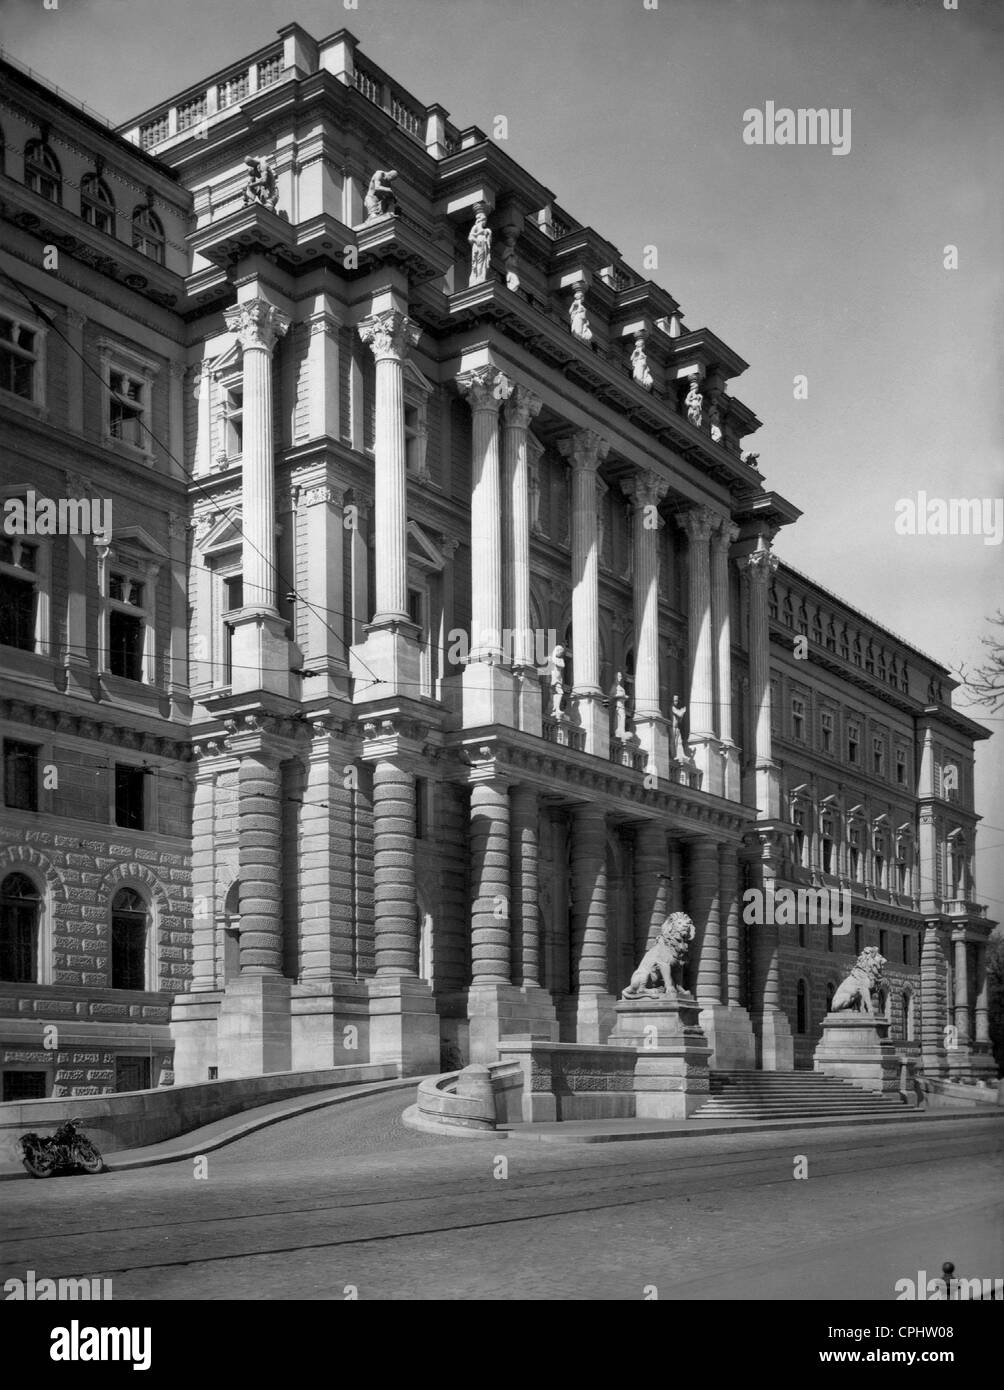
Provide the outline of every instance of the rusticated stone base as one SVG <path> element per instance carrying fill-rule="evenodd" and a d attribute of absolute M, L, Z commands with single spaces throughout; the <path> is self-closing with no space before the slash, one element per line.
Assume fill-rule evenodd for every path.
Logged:
<path fill-rule="evenodd" d="M 550 995 L 544 989 L 502 984 L 471 985 L 468 992 L 467 1009 L 469 1020 L 469 1040 L 471 1063 L 486 1064 L 497 1060 L 501 1040 L 514 1035 L 527 1036 L 537 1039 L 558 1041 L 558 1025 Z"/>
<path fill-rule="evenodd" d="M 637 1049 L 633 1087 L 636 1118 L 687 1118 L 707 1097 L 709 1086 L 708 1077 L 709 1045 L 699 1022 L 699 1007 L 692 997 L 682 994 L 671 1000 L 621 1000 L 615 1005 L 616 1023 L 610 1038 L 611 1047 L 630 1045 Z"/>
<path fill-rule="evenodd" d="M 892 1094 L 898 1093 L 900 1065 L 898 1048 L 888 1040 L 889 1023 L 873 1015 L 840 1012 L 828 1014 L 823 1020 L 822 1037 L 814 1052 L 814 1070 L 846 1080 L 863 1089 Z"/>

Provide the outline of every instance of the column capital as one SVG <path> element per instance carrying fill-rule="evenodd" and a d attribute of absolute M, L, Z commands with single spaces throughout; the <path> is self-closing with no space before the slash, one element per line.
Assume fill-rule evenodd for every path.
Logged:
<path fill-rule="evenodd" d="M 329 483 L 317 483 L 301 489 L 298 495 L 298 503 L 306 508 L 322 504 L 327 504 L 339 506 L 344 505 L 345 495 L 345 490 Z"/>
<path fill-rule="evenodd" d="M 542 399 L 527 387 L 516 384 L 512 388 L 505 403 L 504 422 L 507 426 L 527 430 L 531 419 L 538 415 L 542 407 Z"/>
<path fill-rule="evenodd" d="M 569 462 L 574 471 L 595 471 L 609 452 L 609 443 L 600 435 L 594 431 L 586 429 L 579 429 L 558 442 L 559 451 Z"/>
<path fill-rule="evenodd" d="M 636 509 L 643 509 L 650 506 L 658 506 L 669 492 L 669 483 L 653 471 L 639 470 L 620 481 L 620 487 Z"/>
<path fill-rule="evenodd" d="M 456 380 L 460 393 L 467 398 L 472 412 L 485 411 L 497 414 L 502 403 L 509 400 L 513 392 L 513 386 L 509 379 L 497 368 L 491 365 L 487 365 L 459 373 Z"/>
<path fill-rule="evenodd" d="M 411 322 L 408 317 L 399 310 L 391 309 L 370 316 L 360 321 L 357 327 L 361 340 L 370 346 L 377 361 L 386 360 L 402 361 L 407 354 L 407 350 L 418 342 L 421 332 L 420 326 Z"/>
<path fill-rule="evenodd" d="M 712 534 L 712 544 L 714 548 L 727 556 L 732 545 L 738 537 L 741 529 L 736 523 L 732 522 L 726 517 L 722 517 L 720 527 Z"/>
<path fill-rule="evenodd" d="M 777 569 L 779 564 L 778 558 L 770 549 L 760 549 L 752 552 L 748 555 L 739 559 L 737 563 L 748 582 L 765 588 L 769 583 Z"/>
<path fill-rule="evenodd" d="M 721 523 L 722 515 L 707 507 L 693 507 L 682 513 L 677 513 L 676 522 L 686 534 L 691 543 L 707 541 Z"/>
<path fill-rule="evenodd" d="M 255 299 L 244 302 L 224 311 L 228 330 L 235 334 L 243 350 L 260 349 L 271 352 L 277 340 L 287 332 L 290 323 L 289 316 L 276 306 L 263 299 Z"/>

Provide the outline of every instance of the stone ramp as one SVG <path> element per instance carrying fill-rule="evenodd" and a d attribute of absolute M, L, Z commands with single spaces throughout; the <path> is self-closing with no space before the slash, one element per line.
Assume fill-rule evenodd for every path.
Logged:
<path fill-rule="evenodd" d="M 866 1091 L 846 1081 L 816 1072 L 766 1072 L 729 1070 L 711 1072 L 709 1076 L 709 1098 L 693 1115 L 693 1119 L 733 1119 L 756 1120 L 813 1118 L 864 1117 L 893 1114 L 905 1116 L 912 1110 L 898 1096 Z"/>

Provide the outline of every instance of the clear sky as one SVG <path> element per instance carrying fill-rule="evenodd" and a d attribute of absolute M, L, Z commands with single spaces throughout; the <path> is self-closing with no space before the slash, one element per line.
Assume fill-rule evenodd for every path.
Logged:
<path fill-rule="evenodd" d="M 653 10 L 642 0 L 359 0 L 356 9 L 336 0 L 73 0 L 0 0 L 0 40 L 17 58 L 118 122 L 271 40 L 279 26 L 296 20 L 317 38 L 347 26 L 370 57 L 426 103 L 442 102 L 460 127 L 508 117 L 508 152 L 544 182 L 576 220 L 596 226 L 639 271 L 645 244 L 658 247 L 656 278 L 681 302 L 689 327 L 708 326 L 752 364 L 732 388 L 765 423 L 747 445 L 759 452 L 767 483 L 803 509 L 804 518 L 777 539 L 781 556 L 952 668 L 979 660 L 987 616 L 1004 603 L 1004 545 L 986 545 L 980 536 L 897 536 L 895 503 L 902 498 L 1004 498 L 1001 319 L 1004 272 L 1004 189 L 1000 153 L 1004 114 L 1004 4 L 999 0 L 895 0 L 660 0 Z M 758 146 L 743 143 L 743 112 L 777 106 L 850 109 L 851 148 L 841 157 L 826 147 Z M 977 804 L 987 823 L 978 840 L 978 897 L 1004 920 L 1004 755 L 993 743 L 978 749 Z M 971 709 L 1004 747 L 1004 712 L 991 719 Z M 808 398 L 795 399 L 794 376 L 808 377 Z M 958 247 L 958 269 L 944 268 L 945 247 Z"/>

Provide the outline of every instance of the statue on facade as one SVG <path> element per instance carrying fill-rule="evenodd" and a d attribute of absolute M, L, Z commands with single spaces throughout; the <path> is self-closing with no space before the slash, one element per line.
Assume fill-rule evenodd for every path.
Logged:
<path fill-rule="evenodd" d="M 875 946 L 867 946 L 860 954 L 855 964 L 835 992 L 830 1008 L 831 1013 L 849 1010 L 871 1014 L 876 1012 L 872 1005 L 871 995 L 883 980 L 886 961 Z"/>
<path fill-rule="evenodd" d="M 548 666 L 548 677 L 550 685 L 551 699 L 550 717 L 555 720 L 561 717 L 561 708 L 565 691 L 564 683 L 565 661 L 565 648 L 560 644 L 555 646 L 550 656 Z"/>
<path fill-rule="evenodd" d="M 488 225 L 486 211 L 482 208 L 477 211 L 474 223 L 468 237 L 471 248 L 471 263 L 468 285 L 472 286 L 483 283 L 487 280 L 489 274 L 492 240 L 492 232 Z"/>
<path fill-rule="evenodd" d="M 708 415 L 711 438 L 713 442 L 721 443 L 723 436 L 723 432 L 721 424 L 721 412 L 717 402 L 712 402 L 709 408 Z"/>
<path fill-rule="evenodd" d="M 505 269 L 506 287 L 514 293 L 520 289 L 520 281 L 515 247 L 518 233 L 516 227 L 510 226 L 502 230 L 502 242 L 500 250 L 500 258 Z"/>
<path fill-rule="evenodd" d="M 623 742 L 629 737 L 627 725 L 627 714 L 628 696 L 624 683 L 623 672 L 617 671 L 612 697 L 615 707 L 615 721 L 614 738 Z"/>
<path fill-rule="evenodd" d="M 585 304 L 585 289 L 581 287 L 575 290 L 572 303 L 569 310 L 569 315 L 572 335 L 581 341 L 592 344 L 593 336 Z"/>
<path fill-rule="evenodd" d="M 671 709 L 672 724 L 670 753 L 672 758 L 678 761 L 687 761 L 690 757 L 690 751 L 684 739 L 682 722 L 687 712 L 687 708 L 680 705 L 678 695 L 674 693 Z"/>
<path fill-rule="evenodd" d="M 703 412 L 703 396 L 698 388 L 698 379 L 695 377 L 690 379 L 690 386 L 684 403 L 686 408 L 688 421 L 699 428 L 702 424 Z"/>
<path fill-rule="evenodd" d="M 631 355 L 632 374 L 634 381 L 646 390 L 651 391 L 654 384 L 652 375 L 648 365 L 645 349 L 645 339 L 643 333 L 639 332 L 635 336 L 635 345 Z"/>
<path fill-rule="evenodd" d="M 259 204 L 275 212 L 278 201 L 278 193 L 275 169 L 264 159 L 249 157 L 244 161 L 248 171 L 247 182 L 243 191 L 243 201 L 245 205 Z"/>
<path fill-rule="evenodd" d="M 621 992 L 624 1000 L 646 999 L 675 1000 L 684 989 L 682 976 L 696 928 L 691 918 L 683 912 L 674 912 L 666 917 L 656 941 L 646 952 L 639 966 L 632 976 L 629 985 Z"/>
<path fill-rule="evenodd" d="M 744 452 L 741 456 L 741 461 L 755 470 L 759 461 L 759 454 L 752 452 Z"/>
<path fill-rule="evenodd" d="M 364 200 L 367 222 L 394 213 L 397 205 L 391 183 L 398 178 L 398 170 L 376 170 L 372 176 Z"/>

